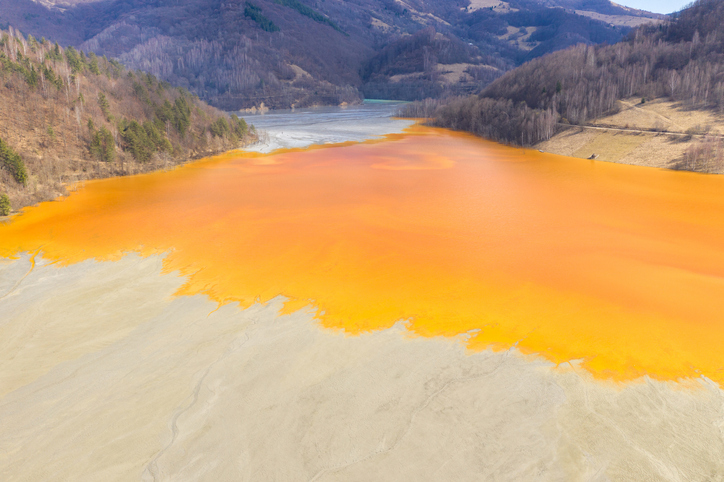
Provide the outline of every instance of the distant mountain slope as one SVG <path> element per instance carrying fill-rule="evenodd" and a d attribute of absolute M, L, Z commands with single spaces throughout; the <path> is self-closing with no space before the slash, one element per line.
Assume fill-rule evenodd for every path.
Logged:
<path fill-rule="evenodd" d="M 52 36 L 82 49 L 117 58 L 131 67 L 148 71 L 161 78 L 186 87 L 214 105 L 230 110 L 256 106 L 284 107 L 359 101 L 361 95 L 412 99 L 432 95 L 458 94 L 477 90 L 507 70 L 531 58 L 578 43 L 617 42 L 629 31 L 632 20 L 659 21 L 653 14 L 626 9 L 605 0 L 557 0 L 545 3 L 535 0 L 446 0 L 197 0 L 107 0 L 94 2 L 38 0 L 52 9 L 30 0 L 0 0 L 0 24 L 10 24 L 25 32 Z M 423 30 L 434 34 L 422 34 L 413 42 L 405 37 Z M 422 45 L 417 41 L 424 37 L 429 45 Z"/>
<path fill-rule="evenodd" d="M 671 23 L 655 26 L 644 26 L 635 31 L 627 40 L 614 45 L 579 46 L 537 58 L 507 73 L 483 90 L 480 95 L 458 100 L 440 108 L 433 114 L 438 125 L 464 130 L 497 140 L 522 145 L 531 145 L 550 138 L 556 131 L 556 124 L 582 124 L 613 112 L 621 99 L 640 98 L 642 103 L 658 97 L 675 102 L 682 108 L 693 110 L 708 110 L 720 114 L 724 112 L 724 3 L 719 0 L 698 0 L 693 6 L 679 13 Z M 706 149 L 700 151 L 724 157 L 724 149 Z M 707 130 L 702 126 L 696 133 Z"/>

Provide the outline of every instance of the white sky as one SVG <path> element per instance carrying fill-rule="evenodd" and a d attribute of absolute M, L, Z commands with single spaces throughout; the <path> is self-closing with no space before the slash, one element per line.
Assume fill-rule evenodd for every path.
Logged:
<path fill-rule="evenodd" d="M 612 0 L 616 3 L 630 7 L 657 13 L 667 14 L 678 10 L 692 2 L 689 0 Z"/>

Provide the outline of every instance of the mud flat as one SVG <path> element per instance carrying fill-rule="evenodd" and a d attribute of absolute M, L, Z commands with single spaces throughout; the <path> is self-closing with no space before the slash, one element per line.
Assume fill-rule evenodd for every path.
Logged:
<path fill-rule="evenodd" d="M 173 297 L 185 280 L 174 273 L 161 275 L 162 258 L 129 255 L 116 262 L 85 262 L 62 268 L 39 260 L 33 269 L 27 256 L 0 266 L 0 480 L 645 480 L 720 480 L 724 475 L 724 393 L 707 379 L 663 383 L 645 378 L 627 385 L 595 381 L 573 363 L 557 367 L 514 350 L 471 353 L 456 339 L 411 337 L 401 323 L 390 329 L 356 337 L 320 328 L 308 309 L 281 316 L 282 298 L 241 310 L 235 305 L 218 306 L 203 296 Z"/>
<path fill-rule="evenodd" d="M 724 329 L 724 226 L 721 177 L 580 160 L 505 147 L 459 133 L 416 126 L 385 141 L 280 152 L 276 154 L 233 153 L 164 172 L 92 182 L 61 201 L 33 207 L 0 228 L 0 480 L 207 480 L 211 481 L 268 480 L 557 480 L 722 480 L 724 476 L 724 374 L 720 343 Z"/>

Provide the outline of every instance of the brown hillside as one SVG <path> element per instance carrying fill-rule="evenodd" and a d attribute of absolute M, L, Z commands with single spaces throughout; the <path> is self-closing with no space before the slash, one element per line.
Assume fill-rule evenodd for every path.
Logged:
<path fill-rule="evenodd" d="M 130 71 L 117 62 L 79 52 L 72 48 L 64 49 L 47 41 L 40 41 L 11 30 L 0 32 L 0 141 L 0 196 L 7 195 L 14 209 L 57 197 L 76 182 L 87 179 L 129 174 L 167 167 L 195 158 L 230 149 L 251 141 L 253 137 L 244 124 L 205 104 L 196 97 L 142 72 Z"/>

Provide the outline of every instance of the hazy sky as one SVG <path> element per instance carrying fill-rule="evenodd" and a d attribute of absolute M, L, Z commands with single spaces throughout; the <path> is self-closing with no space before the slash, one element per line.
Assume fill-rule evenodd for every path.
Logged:
<path fill-rule="evenodd" d="M 671 13 L 680 9 L 684 6 L 689 4 L 692 0 L 612 0 L 616 3 L 634 8 L 659 13 Z"/>

